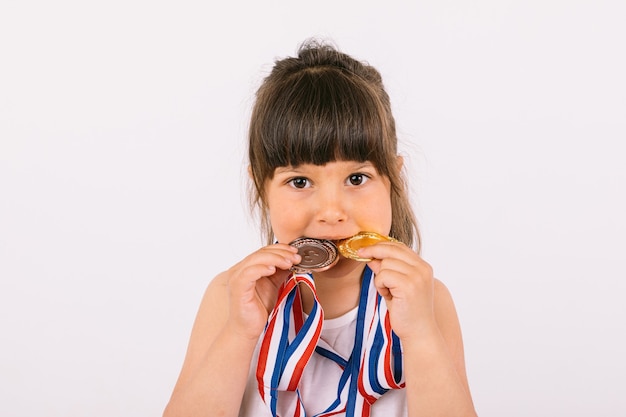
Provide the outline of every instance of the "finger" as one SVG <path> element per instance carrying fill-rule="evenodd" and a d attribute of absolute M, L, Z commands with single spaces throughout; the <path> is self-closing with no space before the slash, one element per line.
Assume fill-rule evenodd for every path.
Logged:
<path fill-rule="evenodd" d="M 405 256 L 408 256 L 412 254 L 416 254 L 412 249 L 401 243 L 397 242 L 380 242 L 373 245 L 360 248 L 357 253 L 360 258 L 385 259 L 391 257 Z"/>
<path fill-rule="evenodd" d="M 295 247 L 284 243 L 276 243 L 264 247 L 259 250 L 284 250 L 288 252 L 297 253 L 298 251 L 299 250 Z"/>
<path fill-rule="evenodd" d="M 386 301 L 390 301 L 393 298 L 391 292 L 387 287 L 383 286 L 376 286 L 378 292 Z"/>
<path fill-rule="evenodd" d="M 387 288 L 394 297 L 404 298 L 421 297 L 426 296 L 430 297 L 433 293 L 434 287 L 434 280 L 431 272 L 427 269 L 416 268 L 406 269 L 394 269 L 385 267 L 386 261 L 382 263 L 383 266 L 380 271 L 375 277 L 375 284 L 377 288 Z"/>
<path fill-rule="evenodd" d="M 291 272 L 290 270 L 277 270 L 273 275 L 266 277 L 268 278 L 268 282 L 272 284 L 277 290 L 282 284 L 286 282 L 287 278 L 290 276 Z"/>
<path fill-rule="evenodd" d="M 279 255 L 283 257 L 293 263 L 298 263 L 301 261 L 301 257 L 298 253 L 297 248 L 284 244 L 275 244 L 260 249 L 259 251 L 252 255 L 259 254 L 263 255 L 268 254 L 274 254 Z"/>
<path fill-rule="evenodd" d="M 375 275 L 377 275 L 380 271 L 382 265 L 382 261 L 379 259 L 374 259 L 371 261 L 367 262 L 368 267 L 370 268 Z"/>
<path fill-rule="evenodd" d="M 256 292 L 260 298 L 268 312 L 273 308 L 279 295 L 279 291 L 281 286 L 286 280 L 289 275 L 289 271 L 278 270 L 274 275 L 270 276 L 267 280 L 262 279 L 256 282 Z"/>
<path fill-rule="evenodd" d="M 301 262 L 301 256 L 297 253 L 297 249 L 286 244 L 275 244 L 260 248 L 255 252 L 249 255 L 232 268 L 230 276 L 231 285 L 244 291 L 249 291 L 259 279 L 266 277 L 272 279 L 279 283 L 284 281 L 284 275 L 282 274 L 272 278 L 278 271 L 288 271 L 296 264 Z"/>
<path fill-rule="evenodd" d="M 396 290 L 406 285 L 407 275 L 403 273 L 393 270 L 385 270 L 374 277 L 374 284 L 376 288 L 380 290 L 385 289 L 393 293 Z"/>
<path fill-rule="evenodd" d="M 272 266 L 284 270 L 289 270 L 294 265 L 301 261 L 300 255 L 289 250 L 278 248 L 271 248 L 267 247 L 260 250 L 249 256 L 243 261 L 240 263 L 243 269 L 256 265 L 264 265 L 268 267 Z"/>

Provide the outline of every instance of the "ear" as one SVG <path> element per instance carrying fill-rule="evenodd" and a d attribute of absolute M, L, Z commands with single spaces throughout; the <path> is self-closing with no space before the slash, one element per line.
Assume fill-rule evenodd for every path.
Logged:
<path fill-rule="evenodd" d="M 397 155 L 396 158 L 397 169 L 399 173 L 403 168 L 404 164 L 404 160 L 403 156 L 399 155 Z"/>
<path fill-rule="evenodd" d="M 254 179 L 253 176 L 251 165 L 248 165 L 247 171 L 248 171 L 249 178 L 252 180 Z"/>

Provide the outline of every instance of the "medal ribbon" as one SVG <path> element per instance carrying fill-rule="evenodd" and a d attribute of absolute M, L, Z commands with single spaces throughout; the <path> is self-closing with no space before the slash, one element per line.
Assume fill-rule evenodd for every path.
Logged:
<path fill-rule="evenodd" d="M 343 369 L 338 385 L 336 400 L 315 417 L 326 417 L 344 413 L 348 417 L 369 417 L 371 405 L 388 390 L 404 388 L 400 339 L 393 333 L 386 304 L 374 287 L 372 270 L 366 267 L 363 276 L 359 300 L 354 348 L 349 358 L 343 358 L 320 338 L 324 317 L 315 289 L 312 274 L 293 273 L 281 287 L 276 305 L 270 314 L 261 342 L 256 374 L 259 392 L 274 417 L 307 417 L 300 395 L 299 384 L 303 372 L 312 355 L 316 352 L 326 358 L 332 360 Z M 298 284 L 306 285 L 314 294 L 314 303 L 310 316 L 304 318 Z M 287 396 L 294 401 L 281 401 L 279 414 L 278 394 L 287 390 L 296 394 Z"/>

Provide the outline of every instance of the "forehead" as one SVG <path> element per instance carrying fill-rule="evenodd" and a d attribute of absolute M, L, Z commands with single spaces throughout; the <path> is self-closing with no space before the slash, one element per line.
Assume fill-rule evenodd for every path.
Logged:
<path fill-rule="evenodd" d="M 318 164 L 304 163 L 296 165 L 288 165 L 275 168 L 274 174 L 277 175 L 288 173 L 322 172 L 326 172 L 339 170 L 346 171 L 356 171 L 364 169 L 376 169 L 373 163 L 369 161 L 339 160 L 325 163 L 326 164 Z"/>
<path fill-rule="evenodd" d="M 287 82 L 278 85 L 267 94 L 263 94 L 257 103 L 250 128 L 250 161 L 255 168 L 259 167 L 263 177 L 271 175 L 277 167 L 296 166 L 307 163 L 320 165 L 339 160 L 372 161 L 379 169 L 384 170 L 385 160 L 396 153 L 396 142 L 393 119 L 381 100 L 376 95 L 375 90 L 369 87 L 359 77 L 349 77 L 339 71 L 323 71 L 318 74 L 302 73 Z"/>

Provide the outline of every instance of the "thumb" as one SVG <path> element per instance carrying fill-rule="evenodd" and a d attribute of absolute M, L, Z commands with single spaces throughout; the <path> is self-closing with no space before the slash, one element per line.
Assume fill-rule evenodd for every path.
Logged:
<path fill-rule="evenodd" d="M 368 262 L 367 264 L 374 274 L 378 274 L 380 271 L 381 267 L 381 263 L 382 261 L 378 259 L 373 259 L 373 260 Z"/>

